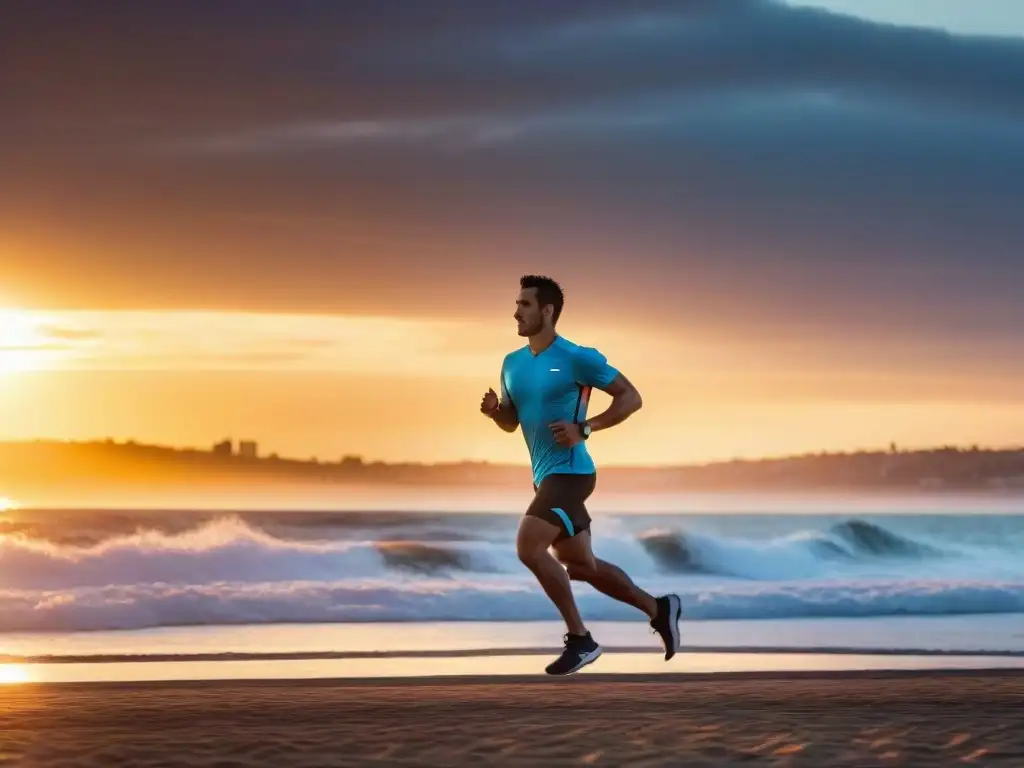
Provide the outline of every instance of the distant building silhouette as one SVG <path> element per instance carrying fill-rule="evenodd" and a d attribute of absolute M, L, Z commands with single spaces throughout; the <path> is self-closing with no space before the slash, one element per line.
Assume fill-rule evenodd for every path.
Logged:
<path fill-rule="evenodd" d="M 231 456 L 233 449 L 233 444 L 231 439 L 226 439 L 215 444 L 212 449 L 212 453 L 216 455 L 227 456 Z"/>
<path fill-rule="evenodd" d="M 239 441 L 239 455 L 245 458 L 257 458 L 258 453 L 256 441 Z"/>

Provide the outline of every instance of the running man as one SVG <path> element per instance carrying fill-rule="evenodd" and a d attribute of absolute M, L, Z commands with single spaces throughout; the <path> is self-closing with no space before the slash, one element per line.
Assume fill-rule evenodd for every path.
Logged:
<path fill-rule="evenodd" d="M 604 594 L 643 611 L 664 644 L 666 661 L 679 649 L 680 600 L 674 593 L 656 598 L 635 585 L 623 570 L 594 556 L 591 543 L 590 517 L 584 503 L 596 487 L 596 467 L 584 444 L 593 433 L 618 425 L 641 407 L 642 399 L 636 388 L 595 349 L 579 346 L 557 334 L 555 328 L 564 304 L 563 290 L 553 279 L 529 274 L 521 279 L 515 315 L 519 336 L 528 338 L 528 344 L 505 356 L 501 371 L 500 396 L 491 389 L 482 398 L 481 411 L 507 433 L 521 427 L 531 458 L 535 496 L 519 526 L 516 551 L 522 563 L 532 572 L 567 624 L 563 654 L 545 669 L 551 675 L 571 675 L 600 657 L 601 649 L 583 623 L 573 596 L 570 579 L 586 582 Z M 613 402 L 605 412 L 588 419 L 586 413 L 590 393 L 594 386 L 612 396 Z"/>

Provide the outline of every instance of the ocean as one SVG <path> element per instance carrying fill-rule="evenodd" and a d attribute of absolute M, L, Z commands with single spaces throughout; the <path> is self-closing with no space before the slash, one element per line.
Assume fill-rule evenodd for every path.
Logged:
<path fill-rule="evenodd" d="M 555 610 L 514 555 L 519 513 L 477 512 L 452 504 L 458 511 L 244 511 L 18 510 L 0 518 L 0 682 L 397 676 L 537 673 L 559 646 L 564 629 Z M 676 592 L 684 607 L 681 653 L 667 665 L 643 615 L 578 583 L 573 584 L 585 621 L 607 652 L 594 669 L 604 673 L 633 672 L 1024 667 L 1024 526 L 1012 500 L 955 502 L 799 499 L 713 496 L 701 499 L 605 499 L 592 511 L 595 553 L 625 568 L 641 586 L 656 594 Z"/>
<path fill-rule="evenodd" d="M 0 520 L 0 632 L 67 632 L 210 626 L 387 622 L 547 622 L 558 616 L 515 556 L 514 540 L 519 515 L 482 513 L 368 512 L 212 512 L 39 511 Z M 1024 517 L 1011 514 L 849 514 L 847 510 L 830 514 L 594 514 L 595 553 L 625 568 L 641 586 L 654 593 L 675 592 L 681 597 L 687 621 L 738 620 L 755 621 L 908 616 L 941 617 L 1024 613 Z M 581 584 L 574 584 L 582 612 L 589 621 L 638 621 L 639 614 Z"/>

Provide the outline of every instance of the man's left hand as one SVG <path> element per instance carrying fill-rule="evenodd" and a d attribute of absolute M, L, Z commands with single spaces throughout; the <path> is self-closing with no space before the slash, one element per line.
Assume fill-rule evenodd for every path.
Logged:
<path fill-rule="evenodd" d="M 549 424 L 555 439 L 556 443 L 564 447 L 571 447 L 579 443 L 583 440 L 579 424 L 564 421 L 560 421 Z"/>

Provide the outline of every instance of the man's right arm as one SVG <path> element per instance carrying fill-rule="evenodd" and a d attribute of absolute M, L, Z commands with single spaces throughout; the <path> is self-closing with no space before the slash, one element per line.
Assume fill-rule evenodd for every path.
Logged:
<path fill-rule="evenodd" d="M 512 402 L 508 400 L 502 399 L 497 409 L 494 413 L 491 418 L 502 430 L 510 433 L 515 431 L 519 425 L 517 410 Z"/>
<path fill-rule="evenodd" d="M 503 430 L 510 433 L 515 431 L 519 425 L 518 413 L 506 384 L 506 373 L 505 364 L 503 363 L 500 375 L 500 398 L 498 408 L 492 416 L 492 418 L 499 427 Z"/>

